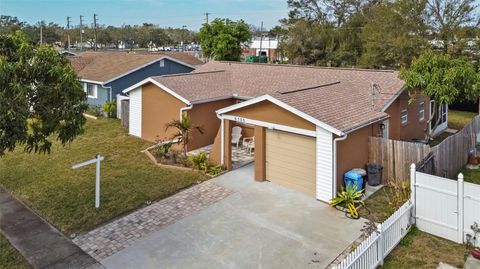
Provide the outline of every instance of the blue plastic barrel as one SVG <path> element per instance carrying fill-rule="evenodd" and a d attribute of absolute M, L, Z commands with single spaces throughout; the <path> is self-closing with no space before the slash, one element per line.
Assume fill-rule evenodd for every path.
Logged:
<path fill-rule="evenodd" d="M 355 187 L 355 191 L 361 191 L 363 188 L 363 177 L 355 172 L 349 171 L 344 174 L 344 180 L 345 186 L 351 185 Z"/>

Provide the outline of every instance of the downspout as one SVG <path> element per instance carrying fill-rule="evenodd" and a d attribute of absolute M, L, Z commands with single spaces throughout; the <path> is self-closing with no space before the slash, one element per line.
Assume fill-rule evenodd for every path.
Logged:
<path fill-rule="evenodd" d="M 180 110 L 179 116 L 179 120 L 182 121 L 182 116 L 185 111 L 190 110 L 194 107 L 193 106 L 192 104 L 188 104 L 188 106 L 186 107 L 182 107 Z"/>
<path fill-rule="evenodd" d="M 344 133 L 342 136 L 338 137 L 333 140 L 333 183 L 333 187 L 332 192 L 333 190 L 333 194 L 332 198 L 335 198 L 337 194 L 337 144 L 339 141 L 343 141 L 347 139 L 348 135 L 349 134 Z"/>

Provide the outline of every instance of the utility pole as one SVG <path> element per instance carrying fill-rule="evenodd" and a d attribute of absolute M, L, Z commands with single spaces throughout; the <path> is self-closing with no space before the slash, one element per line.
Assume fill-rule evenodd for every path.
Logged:
<path fill-rule="evenodd" d="M 185 30 L 187 26 L 185 25 L 183 25 L 182 28 L 182 52 L 186 51 L 185 50 Z"/>
<path fill-rule="evenodd" d="M 205 16 L 206 24 L 210 23 L 209 22 L 209 15 L 213 14 L 212 13 L 206 12 L 204 14 Z"/>
<path fill-rule="evenodd" d="M 96 32 L 97 28 L 97 16 L 99 15 L 95 14 L 94 15 L 94 51 L 98 50 L 97 49 L 97 30 Z"/>
<path fill-rule="evenodd" d="M 40 22 L 40 45 L 44 44 L 43 43 L 43 22 Z"/>
<path fill-rule="evenodd" d="M 259 55 L 257 56 L 261 57 L 262 53 L 262 49 L 263 35 L 263 21 L 261 22 L 260 33 L 260 48 Z"/>
<path fill-rule="evenodd" d="M 67 42 L 68 44 L 67 51 L 70 51 L 70 27 L 71 17 L 69 16 L 67 16 Z"/>
<path fill-rule="evenodd" d="M 83 15 L 80 15 L 80 50 L 83 50 Z"/>

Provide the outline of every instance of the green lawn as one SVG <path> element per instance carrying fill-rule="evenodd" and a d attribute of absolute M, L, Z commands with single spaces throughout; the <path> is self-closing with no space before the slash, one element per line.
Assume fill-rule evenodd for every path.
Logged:
<path fill-rule="evenodd" d="M 461 172 L 464 176 L 464 181 L 476 184 L 480 184 L 480 168 L 475 170 L 471 169 L 464 168 Z"/>
<path fill-rule="evenodd" d="M 407 235 L 402 239 L 400 243 L 387 257 L 382 268 L 389 269 L 432 268 L 436 268 L 440 262 L 447 263 L 458 268 L 462 268 L 468 251 L 464 245 L 454 243 L 454 242 L 431 235 L 420 231 L 414 227 L 413 227 Z"/>
<path fill-rule="evenodd" d="M 465 125 L 469 124 L 476 115 L 478 115 L 477 113 L 460 111 L 453 110 L 449 110 L 448 113 L 448 127 L 453 129 L 462 130 Z"/>
<path fill-rule="evenodd" d="M 25 259 L 10 243 L 0 232 L 0 269 L 26 269 L 31 267 Z"/>
<path fill-rule="evenodd" d="M 51 223 L 66 234 L 88 230 L 99 224 L 132 210 L 143 205 L 148 201 L 164 198 L 199 181 L 207 179 L 204 175 L 198 172 L 161 168 L 153 164 L 141 150 L 145 149 L 150 143 L 127 135 L 126 130 L 120 126 L 120 122 L 116 120 L 101 118 L 97 120 L 88 120 L 85 133 L 68 146 L 62 147 L 59 143 L 55 143 L 50 155 L 28 154 L 23 152 L 23 148 L 19 147 L 15 152 L 8 153 L 0 159 L 0 184 L 20 198 Z M 93 158 L 97 152 L 105 157 L 101 170 L 101 206 L 98 210 L 94 208 L 95 175 L 95 166 L 93 165 L 75 170 L 71 169 L 70 165 Z"/>
<path fill-rule="evenodd" d="M 436 268 L 440 262 L 445 262 L 455 266 L 462 267 L 465 260 L 465 254 L 468 252 L 465 246 L 420 231 L 413 226 L 408 235 L 402 239 L 399 245 L 388 255 L 382 268 L 393 269 L 428 268 Z M 370 213 L 374 221 L 380 223 L 386 220 L 390 215 L 394 213 L 394 209 L 389 204 L 390 199 L 388 195 L 390 187 L 384 187 L 365 200 L 365 205 L 370 209 Z M 361 207 L 360 214 L 363 218 L 368 218 L 368 211 Z"/>
<path fill-rule="evenodd" d="M 460 111 L 453 110 L 449 110 L 448 113 L 448 128 L 459 130 L 459 131 L 463 129 L 465 125 L 469 124 L 476 115 L 478 115 L 477 113 Z M 437 145 L 450 136 L 454 134 L 450 133 L 443 132 L 430 141 L 429 144 L 432 147 Z"/>

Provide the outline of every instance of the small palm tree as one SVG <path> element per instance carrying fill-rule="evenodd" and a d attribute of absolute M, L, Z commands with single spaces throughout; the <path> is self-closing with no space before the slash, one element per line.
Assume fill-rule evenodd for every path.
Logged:
<path fill-rule="evenodd" d="M 194 130 L 196 130 L 202 134 L 204 133 L 203 127 L 199 126 L 192 125 L 189 116 L 183 113 L 181 120 L 174 120 L 166 124 L 166 131 L 173 127 L 178 131 L 172 135 L 171 139 L 176 141 L 177 144 L 182 144 L 183 148 L 184 156 L 186 159 L 187 155 L 187 146 Z"/>

